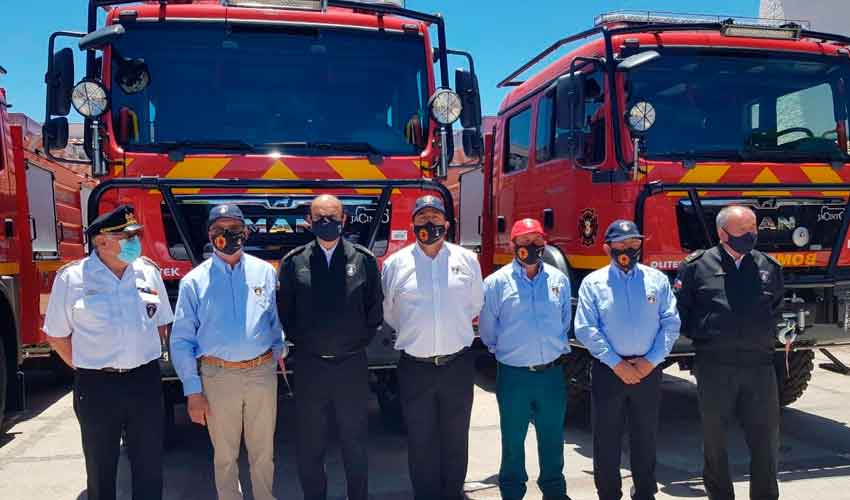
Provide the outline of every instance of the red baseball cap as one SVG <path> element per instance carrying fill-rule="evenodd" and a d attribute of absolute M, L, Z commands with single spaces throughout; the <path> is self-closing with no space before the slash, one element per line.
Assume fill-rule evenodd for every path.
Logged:
<path fill-rule="evenodd" d="M 511 230 L 510 239 L 513 240 L 520 236 L 528 234 L 539 233 L 545 237 L 545 233 L 541 224 L 538 220 L 531 218 L 525 218 L 515 222 Z"/>

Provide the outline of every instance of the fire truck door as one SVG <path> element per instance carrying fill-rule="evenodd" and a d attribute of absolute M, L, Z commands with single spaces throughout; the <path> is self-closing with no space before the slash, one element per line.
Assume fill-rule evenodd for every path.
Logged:
<path fill-rule="evenodd" d="M 497 256 L 510 261 L 509 231 L 514 221 L 527 217 L 539 217 L 539 203 L 532 192 L 535 188 L 529 162 L 531 139 L 532 107 L 527 107 L 506 118 L 503 134 L 496 139 L 502 141 L 503 154 L 496 159 L 493 169 L 500 169 L 499 185 L 494 187 L 495 213 L 497 220 Z"/>
<path fill-rule="evenodd" d="M 29 162 L 26 169 L 27 184 L 30 218 L 29 222 L 33 241 L 32 246 L 34 258 L 43 259 L 58 258 L 58 244 L 56 230 L 56 219 L 53 180 L 53 173 Z"/>
<path fill-rule="evenodd" d="M 459 237 L 460 245 L 472 249 L 479 248 L 481 244 L 482 230 L 482 216 L 484 197 L 483 170 L 480 168 L 461 173 L 459 179 L 460 184 Z"/>

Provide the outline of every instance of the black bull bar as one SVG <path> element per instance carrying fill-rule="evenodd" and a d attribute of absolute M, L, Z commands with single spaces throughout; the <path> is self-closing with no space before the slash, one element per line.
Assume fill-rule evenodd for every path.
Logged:
<path fill-rule="evenodd" d="M 695 212 L 701 229 L 712 246 L 716 244 L 716 236 L 710 233 L 701 201 L 700 191 L 728 192 L 739 191 L 773 191 L 778 190 L 801 191 L 850 191 L 850 184 L 832 183 L 810 183 L 806 184 L 784 183 L 756 184 L 720 184 L 698 183 L 664 183 L 660 181 L 654 181 L 645 185 L 637 198 L 635 206 L 635 222 L 643 232 L 646 201 L 651 197 L 662 193 L 677 192 L 686 192 Z M 850 269 L 838 270 L 838 260 L 850 226 L 850 198 L 849 196 L 843 212 L 841 226 L 836 239 L 833 244 L 827 266 L 823 273 L 785 276 L 786 285 L 797 286 L 833 286 L 841 282 L 850 283 Z"/>
<path fill-rule="evenodd" d="M 454 208 L 452 194 L 444 185 L 429 179 L 331 179 L 317 180 L 289 179 L 200 179 L 188 178 L 174 179 L 155 177 L 141 177 L 139 178 L 116 178 L 103 181 L 92 190 L 87 205 L 89 224 L 99 215 L 99 207 L 103 196 L 108 190 L 119 189 L 159 190 L 174 222 L 179 236 L 189 256 L 193 266 L 197 266 L 201 260 L 190 243 L 189 231 L 173 190 L 190 188 L 205 189 L 268 189 L 272 190 L 293 189 L 331 190 L 362 189 L 377 189 L 381 191 L 376 214 L 384 214 L 393 189 L 417 189 L 423 191 L 436 191 L 443 199 L 446 212 L 446 219 L 452 222 L 448 236 L 451 241 L 454 237 Z M 369 231 L 369 237 L 365 246 L 371 250 L 375 242 L 382 217 L 373 217 Z"/>

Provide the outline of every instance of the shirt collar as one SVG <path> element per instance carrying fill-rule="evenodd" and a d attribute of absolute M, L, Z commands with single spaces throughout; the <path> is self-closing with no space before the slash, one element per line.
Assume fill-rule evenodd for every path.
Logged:
<path fill-rule="evenodd" d="M 118 277 L 99 257 L 96 250 L 90 253 L 90 257 L 93 261 L 95 268 L 98 272 L 102 272 L 106 273 L 111 276 L 118 281 L 123 280 L 123 276 L 127 276 L 127 271 L 132 268 L 132 263 L 127 266 L 122 277 Z"/>
<path fill-rule="evenodd" d="M 213 264 L 217 266 L 221 269 L 227 272 L 231 272 L 231 268 L 229 264 L 222 259 L 217 253 L 213 252 L 212 258 Z M 244 263 L 245 257 L 244 251 L 239 260 L 236 264 L 232 269 L 234 271 L 241 269 Z"/>
<path fill-rule="evenodd" d="M 740 266 L 742 262 L 747 255 L 749 255 L 749 252 L 742 255 L 737 259 L 736 260 L 725 246 L 721 244 L 720 246 L 721 246 L 725 254 L 732 260 L 736 267 L 736 268 L 740 268 Z"/>
<path fill-rule="evenodd" d="M 516 278 L 525 280 L 529 282 L 534 283 L 542 276 L 546 275 L 544 262 L 539 263 L 539 269 L 537 273 L 533 278 L 529 278 L 525 269 L 516 259 L 512 259 L 512 272 Z"/>
<path fill-rule="evenodd" d="M 418 255 L 420 257 L 430 260 L 432 260 L 422 249 L 419 243 L 414 243 L 414 255 Z M 437 259 L 448 253 L 447 243 L 444 241 L 438 253 L 433 260 Z"/>
<path fill-rule="evenodd" d="M 637 273 L 638 265 L 636 264 L 631 270 L 627 272 L 623 271 L 620 267 L 613 263 L 609 264 L 609 273 L 620 279 L 627 280 L 632 279 Z"/>
<path fill-rule="evenodd" d="M 317 240 L 316 245 L 323 251 L 325 255 L 330 256 L 335 252 L 340 243 L 338 239 L 336 243 L 331 249 L 325 249 Z"/>

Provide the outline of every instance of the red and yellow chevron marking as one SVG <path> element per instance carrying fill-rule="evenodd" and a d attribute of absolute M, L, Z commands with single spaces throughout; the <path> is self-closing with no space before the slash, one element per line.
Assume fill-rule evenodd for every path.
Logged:
<path fill-rule="evenodd" d="M 133 175 L 146 176 L 158 176 L 171 179 L 193 178 L 200 179 L 317 179 L 356 179 L 360 180 L 398 178 L 413 179 L 422 177 L 423 172 L 419 160 L 385 159 L 381 165 L 373 165 L 367 159 L 295 157 L 274 158 L 265 156 L 213 157 L 194 156 L 175 163 L 168 161 L 164 156 L 152 155 L 129 159 L 122 165 L 116 165 L 112 174 L 118 176 L 126 174 L 126 167 L 133 163 L 134 169 Z M 174 190 L 175 194 L 190 194 L 223 192 L 274 193 L 310 193 L 310 189 L 238 190 L 183 188 Z M 373 189 L 358 189 L 357 192 L 375 194 L 381 191 Z"/>
<path fill-rule="evenodd" d="M 647 167 L 649 180 L 660 180 L 671 183 L 729 184 L 752 184 L 769 188 L 773 184 L 788 183 L 799 184 L 818 183 L 847 184 L 850 189 L 850 169 L 835 170 L 829 164 L 743 164 L 733 165 L 721 163 L 701 163 L 682 174 L 681 164 L 656 164 Z M 740 196 L 770 196 L 781 197 L 803 194 L 799 191 L 794 193 L 787 190 L 756 189 L 741 192 Z M 833 196 L 848 197 L 850 191 L 816 191 L 806 192 L 812 196 Z M 686 191 L 668 192 L 669 197 L 686 197 Z M 709 192 L 703 191 L 699 195 L 704 195 Z"/>

